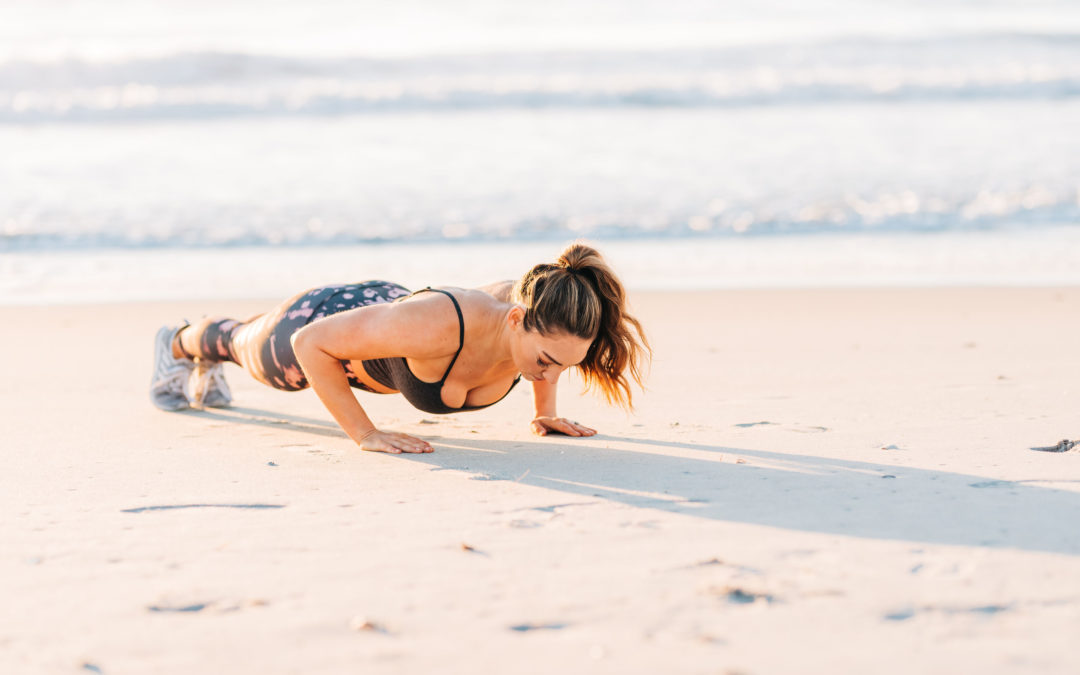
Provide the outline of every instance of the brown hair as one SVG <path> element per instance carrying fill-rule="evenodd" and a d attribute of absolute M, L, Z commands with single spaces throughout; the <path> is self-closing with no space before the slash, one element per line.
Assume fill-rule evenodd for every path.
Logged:
<path fill-rule="evenodd" d="M 579 242 L 567 247 L 553 264 L 539 264 L 530 269 L 515 286 L 513 294 L 516 301 L 525 306 L 524 327 L 542 334 L 565 333 L 593 341 L 585 358 L 578 366 L 587 390 L 596 384 L 608 403 L 615 403 L 632 410 L 632 395 L 629 381 L 624 373 L 628 370 L 633 380 L 642 387 L 642 367 L 651 350 L 640 322 L 627 312 L 625 291 L 620 281 L 596 249 Z"/>

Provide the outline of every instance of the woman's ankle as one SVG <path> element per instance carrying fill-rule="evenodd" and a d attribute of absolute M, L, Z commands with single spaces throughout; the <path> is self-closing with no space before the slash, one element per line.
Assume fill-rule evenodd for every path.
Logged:
<path fill-rule="evenodd" d="M 172 354 L 175 359 L 183 359 L 194 360 L 194 357 L 184 349 L 181 339 L 181 335 L 188 326 L 184 326 L 175 335 L 172 342 Z"/>

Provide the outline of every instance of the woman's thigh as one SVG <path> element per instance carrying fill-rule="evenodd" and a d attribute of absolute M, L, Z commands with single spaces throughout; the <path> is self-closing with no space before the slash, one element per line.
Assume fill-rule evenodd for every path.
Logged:
<path fill-rule="evenodd" d="M 306 388 L 308 383 L 296 359 L 291 343 L 291 336 L 305 325 L 337 313 L 358 307 L 392 301 L 409 293 L 407 289 L 389 282 L 372 281 L 358 284 L 324 286 L 305 291 L 285 301 L 270 311 L 255 318 L 236 330 L 232 343 L 232 349 L 239 363 L 257 380 L 281 390 L 294 391 Z"/>

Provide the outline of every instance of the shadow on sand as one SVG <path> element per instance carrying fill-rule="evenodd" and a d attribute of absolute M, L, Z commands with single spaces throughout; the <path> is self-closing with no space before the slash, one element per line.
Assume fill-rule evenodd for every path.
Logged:
<path fill-rule="evenodd" d="M 603 435 L 588 439 L 500 440 L 473 438 L 448 438 L 424 434 L 436 448 L 436 453 L 400 457 L 442 469 L 467 472 L 482 480 L 507 480 L 564 492 L 577 498 L 602 499 L 695 517 L 822 533 L 936 544 L 1008 548 L 1076 555 L 1080 553 L 1080 493 L 1051 486 L 1072 483 L 1034 476 L 1024 480 L 1007 481 L 966 474 L 777 452 Z M 330 422 L 244 407 L 218 411 L 194 411 L 190 414 L 342 438 L 345 434 Z"/>
<path fill-rule="evenodd" d="M 1002 481 L 981 476 L 777 452 L 600 435 L 583 441 L 512 441 L 427 437 L 437 447 L 434 454 L 403 456 L 418 462 L 474 473 L 482 480 L 509 480 L 584 496 L 697 517 L 821 533 L 938 544 L 1006 548 L 1080 555 L 1080 492 L 1053 488 L 1049 479 Z M 678 456 L 649 450 L 673 447 Z M 620 448 L 597 447 L 606 442 Z"/>
<path fill-rule="evenodd" d="M 245 407 L 230 406 L 226 408 L 192 408 L 181 411 L 177 414 L 231 422 L 238 424 L 267 427 L 280 429 L 286 427 L 291 430 L 304 432 L 325 437 L 347 438 L 347 436 L 336 423 L 291 414 Z"/>

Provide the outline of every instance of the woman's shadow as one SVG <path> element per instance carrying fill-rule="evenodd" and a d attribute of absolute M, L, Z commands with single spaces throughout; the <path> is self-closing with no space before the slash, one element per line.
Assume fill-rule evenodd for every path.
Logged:
<path fill-rule="evenodd" d="M 973 475 L 788 453 L 614 436 L 600 435 L 586 440 L 562 442 L 455 438 L 430 438 L 437 452 L 404 457 L 438 467 L 474 473 L 477 480 L 509 480 L 572 494 L 574 501 L 606 500 L 702 518 L 848 536 L 939 544 L 1007 548 L 1080 555 L 1080 493 L 1046 485 L 1078 482 L 1042 480 L 995 480 Z"/>
<path fill-rule="evenodd" d="M 789 453 L 605 435 L 579 440 L 549 436 L 543 440 L 508 440 L 424 435 L 437 449 L 430 454 L 400 456 L 442 470 L 463 471 L 473 480 L 506 480 L 564 492 L 576 503 L 605 500 L 694 517 L 848 536 L 939 544 L 1007 548 L 1080 555 L 1080 493 L 1051 486 L 1077 482 L 1038 478 L 1008 481 L 965 474 Z M 324 421 L 246 408 L 233 408 L 228 412 L 198 412 L 236 422 L 289 428 L 323 436 L 345 437 L 335 425 Z M 544 511 L 560 505 L 555 503 L 535 506 Z"/>

